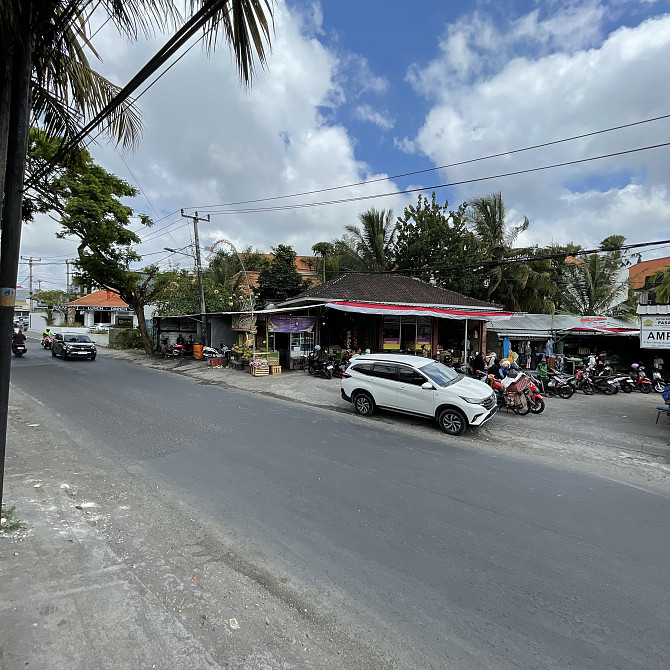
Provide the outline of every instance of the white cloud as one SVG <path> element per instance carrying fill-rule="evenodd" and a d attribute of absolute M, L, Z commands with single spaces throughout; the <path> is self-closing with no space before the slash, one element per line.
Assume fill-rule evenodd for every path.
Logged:
<path fill-rule="evenodd" d="M 415 69 L 411 75 L 418 92 L 440 90 L 440 97 L 427 114 L 422 127 L 407 145 L 427 155 L 435 165 L 445 165 L 663 115 L 670 109 L 670 89 L 667 85 L 667 64 L 670 60 L 670 14 L 613 32 L 596 47 L 548 53 L 539 57 L 516 57 L 501 63 L 495 71 L 470 85 L 443 48 L 441 56 L 422 70 Z M 500 190 L 509 209 L 528 216 L 532 225 L 520 242 L 573 241 L 589 245 L 596 244 L 608 234 L 622 233 L 632 242 L 667 238 L 670 195 L 666 187 L 670 177 L 667 147 L 563 168 L 460 186 L 456 194 L 459 200 Z M 667 141 L 670 124 L 667 120 L 448 170 L 444 181 L 460 181 L 628 150 Z M 580 42 L 591 40 L 595 31 L 587 30 L 588 17 L 597 22 L 599 7 L 589 2 L 581 18 L 574 6 L 569 13 L 570 25 L 585 27 Z M 541 27 L 535 13 L 515 23 L 511 31 L 532 31 L 531 26 Z M 559 22 L 557 17 L 542 22 L 559 36 Z M 468 72 L 483 70 L 480 62 L 468 63 Z M 504 43 L 506 34 L 495 38 Z"/>
<path fill-rule="evenodd" d="M 354 117 L 362 121 L 371 123 L 379 127 L 384 130 L 390 130 L 394 125 L 394 120 L 386 110 L 382 112 L 375 110 L 368 104 L 356 106 L 354 113 Z"/>

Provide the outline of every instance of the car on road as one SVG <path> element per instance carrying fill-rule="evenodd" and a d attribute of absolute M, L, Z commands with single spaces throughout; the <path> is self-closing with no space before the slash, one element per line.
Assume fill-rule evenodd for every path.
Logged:
<path fill-rule="evenodd" d="M 88 358 L 95 361 L 97 350 L 95 345 L 87 335 L 78 333 L 65 333 L 55 333 L 51 349 L 52 357 L 60 356 L 62 360 L 78 358 Z"/>
<path fill-rule="evenodd" d="M 428 358 L 395 354 L 368 354 L 352 358 L 350 365 L 343 374 L 341 385 L 342 397 L 353 404 L 355 411 L 361 416 L 370 416 L 378 408 L 414 415 L 434 418 L 445 433 L 452 435 L 460 435 L 469 427 L 481 426 L 497 412 L 497 405 L 494 394 L 489 386 L 480 381 L 468 378 L 443 364 Z"/>

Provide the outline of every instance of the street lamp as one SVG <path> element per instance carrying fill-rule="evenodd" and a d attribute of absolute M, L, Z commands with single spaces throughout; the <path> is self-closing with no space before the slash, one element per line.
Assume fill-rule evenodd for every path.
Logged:
<path fill-rule="evenodd" d="M 165 250 L 174 253 L 185 255 L 195 259 L 196 263 L 195 267 L 197 272 L 199 288 L 202 331 L 204 343 L 207 347 L 209 344 L 207 334 L 207 320 L 204 290 L 202 271 L 202 268 L 200 264 L 198 256 L 186 253 L 180 250 L 164 247 Z"/>
<path fill-rule="evenodd" d="M 223 238 L 216 241 L 209 250 L 213 252 L 215 247 L 220 243 L 228 245 L 237 256 L 241 265 L 247 287 L 250 315 L 251 321 L 250 332 L 252 336 L 252 362 L 255 357 L 255 348 L 256 328 L 254 320 L 254 303 L 253 294 L 246 269 L 242 257 L 232 242 L 227 239 Z"/>

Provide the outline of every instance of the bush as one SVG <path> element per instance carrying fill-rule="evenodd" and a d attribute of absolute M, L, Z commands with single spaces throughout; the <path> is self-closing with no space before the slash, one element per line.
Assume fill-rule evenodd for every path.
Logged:
<path fill-rule="evenodd" d="M 143 349 L 144 347 L 139 329 L 126 329 L 121 331 L 116 335 L 114 343 L 125 349 Z"/>

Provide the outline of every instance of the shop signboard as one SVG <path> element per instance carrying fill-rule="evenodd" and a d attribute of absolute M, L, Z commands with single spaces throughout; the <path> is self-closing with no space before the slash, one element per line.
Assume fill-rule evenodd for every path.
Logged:
<path fill-rule="evenodd" d="M 645 315 L 641 317 L 640 347 L 648 349 L 670 349 L 670 315 Z"/>
<path fill-rule="evenodd" d="M 267 322 L 267 327 L 269 332 L 289 333 L 308 332 L 312 332 L 316 323 L 316 317 L 299 317 L 287 316 L 269 315 Z"/>

